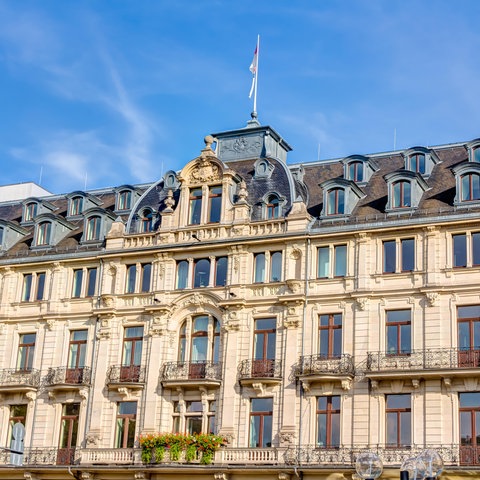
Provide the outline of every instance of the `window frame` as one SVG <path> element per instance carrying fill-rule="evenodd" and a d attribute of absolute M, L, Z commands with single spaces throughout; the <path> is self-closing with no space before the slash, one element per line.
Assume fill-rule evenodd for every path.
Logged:
<path fill-rule="evenodd" d="M 391 186 L 392 200 L 391 204 L 393 209 L 405 209 L 412 208 L 412 184 L 410 180 L 403 179 L 399 179 L 399 180 L 392 182 Z M 408 185 L 407 191 L 404 189 Z M 399 188 L 398 194 L 396 193 Z"/>
<path fill-rule="evenodd" d="M 406 237 L 404 238 L 399 238 L 382 240 L 382 273 L 386 274 L 397 273 L 406 273 L 415 271 L 416 259 L 416 237 Z M 413 241 L 413 247 L 411 253 L 409 253 L 408 248 L 409 243 Z M 387 247 L 391 249 L 391 251 L 387 252 Z"/>
<path fill-rule="evenodd" d="M 326 214 L 327 216 L 340 215 L 344 215 L 345 211 L 346 193 L 344 188 L 340 187 L 331 187 L 326 193 L 326 199 L 327 203 Z"/>
<path fill-rule="evenodd" d="M 136 435 L 136 425 L 138 406 L 138 401 L 123 401 L 121 402 L 117 402 L 115 437 L 115 448 L 133 448 Z M 131 405 L 135 404 L 135 413 L 120 413 L 121 407 L 127 404 Z M 133 423 L 133 435 L 129 436 L 130 430 L 130 424 Z M 121 427 L 122 431 L 119 430 Z"/>
<path fill-rule="evenodd" d="M 53 227 L 51 221 L 46 220 L 39 223 L 36 227 L 36 240 L 35 245 L 41 247 L 46 246 L 50 246 L 51 242 Z"/>
<path fill-rule="evenodd" d="M 211 224 L 220 222 L 222 217 L 222 201 L 223 189 L 222 185 L 212 185 L 208 187 L 208 204 L 207 223 Z M 215 193 L 212 191 L 219 189 L 220 191 L 219 193 Z M 215 215 L 212 214 L 215 213 Z"/>
<path fill-rule="evenodd" d="M 322 448 L 338 448 L 341 443 L 341 395 L 329 395 L 327 396 L 317 396 L 315 416 L 316 420 L 316 446 Z M 320 419 L 325 417 L 325 442 L 320 442 Z M 320 401 L 326 400 L 326 408 L 322 409 L 320 407 Z M 338 408 L 334 408 L 334 401 L 338 403 Z M 338 416 L 337 425 L 333 419 Z M 336 436 L 339 441 L 335 442 L 335 436 Z"/>
<path fill-rule="evenodd" d="M 410 309 L 401 308 L 399 309 L 386 310 L 385 315 L 386 348 L 386 354 L 389 356 L 403 356 L 410 355 L 412 351 L 412 310 Z M 399 314 L 404 313 L 409 312 L 409 319 L 389 320 L 389 316 L 393 316 Z M 404 338 L 407 334 L 408 349 L 404 349 L 402 346 Z M 391 344 L 390 339 L 391 332 L 394 332 L 395 345 Z M 409 330 L 406 333 L 405 330 Z"/>
<path fill-rule="evenodd" d="M 454 269 L 478 267 L 480 266 L 480 231 L 468 231 L 464 232 L 452 232 L 451 237 L 451 265 Z M 460 245 L 456 242 L 462 240 L 462 244 Z"/>
<path fill-rule="evenodd" d="M 335 244 L 321 245 L 317 246 L 317 258 L 316 269 L 317 279 L 322 279 L 343 278 L 348 276 L 348 244 L 338 243 L 340 244 Z M 327 258 L 322 258 L 322 252 L 327 252 Z M 321 262 L 325 262 L 322 269 Z M 320 274 L 324 272 L 327 274 Z"/>
<path fill-rule="evenodd" d="M 89 242 L 93 241 L 97 241 L 101 240 L 102 234 L 102 217 L 99 215 L 93 215 L 85 219 L 85 241 Z"/>
<path fill-rule="evenodd" d="M 250 401 L 249 424 L 249 448 L 268 448 L 272 447 L 273 421 L 273 397 L 264 397 L 262 398 L 251 398 Z M 270 400 L 271 404 L 269 410 L 254 409 L 255 403 L 265 402 Z M 253 432 L 254 419 L 259 416 L 259 425 L 258 432 Z M 265 421 L 268 417 L 270 425 L 265 426 Z M 268 437 L 264 438 L 266 433 Z M 255 433 L 255 439 L 253 436 Z"/>
<path fill-rule="evenodd" d="M 343 350 L 343 317 L 342 313 L 330 313 L 326 314 L 320 314 L 318 317 L 318 352 L 322 359 L 337 359 L 341 358 Z M 322 345 L 324 343 L 322 340 L 322 332 L 327 332 L 327 352 L 323 352 Z M 340 351 L 336 353 L 335 346 L 338 341 L 336 333 L 339 331 L 339 338 Z M 327 325 L 322 325 L 322 319 L 327 319 Z M 335 323 L 339 319 L 341 323 Z"/>
<path fill-rule="evenodd" d="M 31 372 L 33 368 L 33 365 L 35 357 L 35 351 L 37 335 L 36 333 L 21 333 L 19 336 L 19 341 L 18 345 L 17 354 L 16 371 L 21 372 Z M 33 335 L 33 341 L 26 341 L 25 337 Z"/>
<path fill-rule="evenodd" d="M 412 400 L 410 392 L 405 394 L 385 394 L 385 411 L 386 433 L 386 445 L 389 447 L 410 447 L 412 442 Z M 404 397 L 409 399 L 409 407 L 389 407 L 388 404 L 391 398 L 393 402 L 394 397 Z M 388 420 L 389 414 L 395 415 L 395 423 L 393 432 L 389 431 L 390 423 Z M 410 437 L 407 444 L 402 443 L 402 436 L 406 427 Z M 389 442 L 388 438 L 391 433 L 395 434 L 396 438 L 396 442 Z M 408 414 L 406 420 L 404 420 L 403 414 Z"/>

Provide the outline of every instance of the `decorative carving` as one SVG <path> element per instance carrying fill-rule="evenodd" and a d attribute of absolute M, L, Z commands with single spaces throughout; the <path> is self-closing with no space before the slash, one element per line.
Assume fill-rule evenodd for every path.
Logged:
<path fill-rule="evenodd" d="M 356 303 L 359 310 L 364 311 L 365 311 L 367 304 L 368 306 L 369 299 L 365 297 L 360 297 L 356 298 Z"/>
<path fill-rule="evenodd" d="M 25 395 L 30 406 L 35 402 L 37 396 L 36 392 L 30 391 L 31 392 L 26 392 Z"/>
<path fill-rule="evenodd" d="M 420 385 L 420 380 L 418 379 L 412 379 L 412 381 L 411 379 L 412 385 L 414 389 L 418 389 Z"/>
<path fill-rule="evenodd" d="M 164 200 L 165 207 L 166 207 L 163 211 L 163 213 L 172 213 L 173 211 L 173 206 L 175 205 L 175 201 L 173 197 L 173 192 L 170 188 L 170 190 L 168 190 L 167 196 Z"/>
<path fill-rule="evenodd" d="M 436 292 L 427 292 L 426 295 L 426 299 L 429 306 L 434 306 L 436 305 L 439 298 L 439 294 Z"/>
<path fill-rule="evenodd" d="M 377 391 L 379 387 L 379 383 L 378 380 L 370 380 L 370 382 L 372 390 Z"/>
<path fill-rule="evenodd" d="M 200 158 L 195 166 L 191 172 L 190 177 L 190 183 L 201 184 L 220 180 L 220 176 L 219 167 L 215 164 L 210 161 L 206 158 Z"/>
<path fill-rule="evenodd" d="M 81 401 L 82 406 L 85 406 L 88 399 L 89 392 L 87 388 L 81 388 L 78 393 L 82 400 Z"/>
<path fill-rule="evenodd" d="M 94 432 L 92 431 L 87 433 L 86 438 L 86 442 L 87 446 L 92 447 L 98 447 L 102 438 L 101 434 L 98 432 Z"/>
<path fill-rule="evenodd" d="M 150 475 L 145 473 L 146 472 L 135 472 L 134 477 L 135 480 L 145 480 L 150 478 Z"/>
<path fill-rule="evenodd" d="M 221 472 L 216 472 L 218 473 L 214 473 L 214 480 L 227 480 L 229 479 L 229 475 L 225 473 Z"/>
<path fill-rule="evenodd" d="M 297 260 L 301 258 L 302 253 L 298 246 L 297 245 L 293 245 L 290 254 L 290 258 L 294 260 Z"/>
<path fill-rule="evenodd" d="M 2 335 L 6 333 L 7 327 L 5 323 L 0 323 L 0 335 Z"/>
<path fill-rule="evenodd" d="M 301 292 L 302 282 L 298 280 L 294 279 L 287 279 L 286 282 L 289 289 L 293 294 L 297 294 Z"/>
<path fill-rule="evenodd" d="M 51 332 L 56 324 L 56 320 L 52 319 L 47 319 L 46 322 L 46 328 Z"/>
<path fill-rule="evenodd" d="M 297 317 L 287 317 L 284 321 L 284 327 L 288 329 L 288 328 L 295 329 L 293 328 L 298 328 L 300 325 L 300 319 Z"/>
<path fill-rule="evenodd" d="M 81 472 L 80 477 L 81 480 L 94 480 L 95 476 L 93 473 L 87 472 Z"/>
<path fill-rule="evenodd" d="M 344 379 L 342 379 L 341 382 L 342 389 L 345 391 L 349 391 L 351 389 L 352 383 L 352 379 L 348 378 Z"/>
<path fill-rule="evenodd" d="M 310 392 L 311 386 L 309 381 L 307 380 L 302 379 L 301 381 L 303 389 L 306 393 Z"/>
<path fill-rule="evenodd" d="M 56 402 L 56 395 L 55 391 L 50 391 L 52 390 L 48 391 L 48 397 L 51 402 Z"/>
<path fill-rule="evenodd" d="M 121 218 L 122 217 L 117 217 L 115 221 L 112 224 L 110 229 L 107 234 L 108 239 L 109 238 L 118 238 L 122 237 L 125 233 L 125 226 Z"/>
<path fill-rule="evenodd" d="M 281 444 L 282 443 L 293 444 L 295 440 L 295 433 L 292 431 L 281 431 L 279 435 Z"/>
<path fill-rule="evenodd" d="M 247 204 L 248 190 L 247 192 L 246 183 L 243 179 L 239 184 L 238 190 L 238 194 L 237 192 L 238 197 L 237 204 Z"/>
<path fill-rule="evenodd" d="M 265 395 L 265 384 L 261 382 L 254 382 L 256 383 L 252 383 L 252 387 L 258 396 L 260 397 Z"/>
<path fill-rule="evenodd" d="M 278 480 L 289 480 L 291 479 L 291 475 L 287 473 L 283 472 L 279 472 L 278 475 Z"/>
<path fill-rule="evenodd" d="M 35 474 L 30 472 L 24 472 L 24 478 L 27 480 L 37 480 L 38 478 L 39 477 Z"/>

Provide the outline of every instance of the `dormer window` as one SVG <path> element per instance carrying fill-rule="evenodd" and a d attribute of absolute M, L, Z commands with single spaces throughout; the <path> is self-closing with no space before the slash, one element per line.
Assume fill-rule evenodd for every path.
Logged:
<path fill-rule="evenodd" d="M 358 183 L 367 183 L 373 174 L 378 170 L 378 166 L 374 160 L 366 156 L 355 154 L 357 155 L 352 155 L 343 159 L 342 162 L 344 166 L 344 175 L 345 179 Z"/>
<path fill-rule="evenodd" d="M 456 179 L 456 194 L 454 202 L 455 205 L 460 207 L 465 206 L 471 206 L 472 203 L 479 203 L 480 199 L 480 162 L 475 162 L 465 161 L 459 164 L 458 164 L 452 168 L 453 173 Z"/>
<path fill-rule="evenodd" d="M 100 216 L 90 216 L 86 221 L 85 241 L 92 241 L 99 240 L 101 236 L 101 220 L 102 220 Z"/>
<path fill-rule="evenodd" d="M 409 156 L 408 159 L 409 164 L 408 166 L 408 170 L 422 174 L 425 174 L 426 168 L 425 158 L 425 154 L 421 153 L 416 153 Z"/>
<path fill-rule="evenodd" d="M 73 197 L 70 201 L 70 205 L 69 216 L 76 216 L 81 214 L 83 210 L 83 197 L 79 196 L 75 196 L 77 197 Z"/>
<path fill-rule="evenodd" d="M 475 162 L 480 163 L 480 146 L 479 146 L 475 148 L 474 148 L 472 152 L 472 161 Z"/>
<path fill-rule="evenodd" d="M 25 205 L 24 216 L 24 222 L 34 221 L 33 220 L 37 213 L 38 208 L 38 204 L 35 202 L 30 202 Z"/>
<path fill-rule="evenodd" d="M 51 222 L 42 222 L 38 224 L 37 229 L 36 244 L 37 246 L 41 246 L 50 245 L 51 240 L 51 236 L 52 226 Z"/>
<path fill-rule="evenodd" d="M 344 189 L 338 188 L 333 188 L 327 192 L 327 215 L 343 215 L 345 212 L 345 193 Z"/>
<path fill-rule="evenodd" d="M 255 173 L 254 174 L 254 178 L 258 179 L 261 178 L 266 178 L 264 179 L 270 178 L 275 167 L 266 159 L 260 159 L 255 162 L 254 169 Z"/>
<path fill-rule="evenodd" d="M 477 173 L 467 173 L 461 177 L 461 201 L 469 201 L 480 200 L 480 175 Z"/>
<path fill-rule="evenodd" d="M 148 208 L 145 208 L 142 212 L 140 222 L 140 233 L 148 233 L 153 231 L 154 227 L 154 217 L 152 209 Z"/>
<path fill-rule="evenodd" d="M 363 162 L 357 161 L 353 161 L 355 162 L 351 162 L 348 166 L 348 179 L 357 182 L 363 182 L 364 176 L 364 166 Z"/>
<path fill-rule="evenodd" d="M 132 191 L 128 190 L 124 190 L 118 193 L 117 210 L 127 210 L 131 208 Z"/>
<path fill-rule="evenodd" d="M 280 217 L 280 202 L 278 196 L 274 195 L 270 195 L 267 200 L 266 210 L 267 212 L 267 219 L 275 219 Z"/>
<path fill-rule="evenodd" d="M 399 181 L 392 184 L 392 208 L 404 208 L 411 207 L 411 185 L 409 181 Z"/>

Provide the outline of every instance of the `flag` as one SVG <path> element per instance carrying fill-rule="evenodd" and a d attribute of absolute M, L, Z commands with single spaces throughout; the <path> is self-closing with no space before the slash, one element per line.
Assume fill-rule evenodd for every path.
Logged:
<path fill-rule="evenodd" d="M 252 79 L 252 83 L 249 95 L 250 99 L 252 95 L 255 87 L 255 77 L 257 72 L 258 56 L 258 42 L 257 44 L 254 53 L 253 59 L 251 64 L 249 68 L 253 76 Z"/>

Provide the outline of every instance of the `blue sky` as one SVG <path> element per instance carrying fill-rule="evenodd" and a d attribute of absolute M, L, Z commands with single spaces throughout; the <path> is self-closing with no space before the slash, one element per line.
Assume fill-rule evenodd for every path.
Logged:
<path fill-rule="evenodd" d="M 167 169 L 178 169 L 198 155 L 207 134 L 246 126 L 253 104 L 248 98 L 251 81 L 249 69 L 258 33 L 261 37 L 257 110 L 261 124 L 273 126 L 293 147 L 288 162 L 299 163 L 330 158 L 392 150 L 396 130 L 396 148 L 442 144 L 480 138 L 480 31 L 478 27 L 480 1 L 476 0 L 238 0 L 0 0 L 0 144 L 1 184 L 35 181 L 54 193 L 108 186 L 157 180 Z"/>

